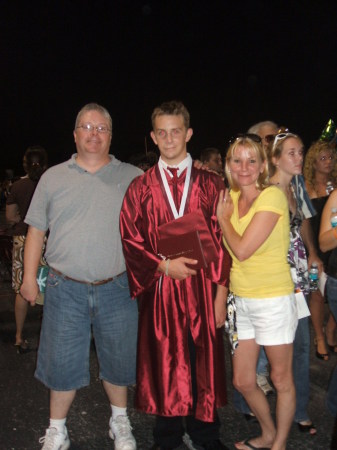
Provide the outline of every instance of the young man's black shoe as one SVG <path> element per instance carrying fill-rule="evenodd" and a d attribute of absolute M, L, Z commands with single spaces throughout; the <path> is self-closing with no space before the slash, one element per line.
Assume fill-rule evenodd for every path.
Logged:
<path fill-rule="evenodd" d="M 192 443 L 194 450 L 229 450 L 229 448 L 224 445 L 220 440 L 215 440 L 202 444 L 198 444 Z"/>

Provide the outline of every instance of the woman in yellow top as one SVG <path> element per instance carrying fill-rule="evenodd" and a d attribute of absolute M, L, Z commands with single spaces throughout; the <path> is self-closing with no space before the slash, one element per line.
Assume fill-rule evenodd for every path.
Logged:
<path fill-rule="evenodd" d="M 295 391 L 292 373 L 293 342 L 297 325 L 297 316 L 293 284 L 287 259 L 289 244 L 289 218 L 288 203 L 284 193 L 277 187 L 268 185 L 268 171 L 267 158 L 259 136 L 250 134 L 240 135 L 232 141 L 226 156 L 226 172 L 231 190 L 221 194 L 217 210 L 218 219 L 223 233 L 224 243 L 233 258 L 230 280 L 230 291 L 234 294 L 235 300 L 238 345 L 233 356 L 233 383 L 236 389 L 242 393 L 261 426 L 262 435 L 235 444 L 237 449 L 266 448 L 276 450 L 286 449 L 286 442 L 295 411 Z M 264 346 L 271 368 L 271 378 L 277 392 L 277 403 L 276 407 L 277 423 L 276 429 L 272 419 L 268 403 L 263 393 L 256 383 L 256 368 L 260 346 Z"/>

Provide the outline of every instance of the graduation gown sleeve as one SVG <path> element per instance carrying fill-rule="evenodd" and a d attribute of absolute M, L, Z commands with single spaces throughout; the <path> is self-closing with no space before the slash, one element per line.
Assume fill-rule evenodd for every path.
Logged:
<path fill-rule="evenodd" d="M 156 252 L 157 243 L 156 231 L 153 227 L 152 212 L 144 209 L 147 202 L 142 202 L 143 197 L 148 189 L 145 183 L 146 178 L 143 176 L 134 180 L 129 187 L 126 193 L 123 203 L 120 218 L 120 230 L 122 238 L 123 249 L 126 262 L 128 276 L 131 296 L 135 298 L 159 279 L 161 275 L 157 270 L 158 265 L 162 259 Z"/>

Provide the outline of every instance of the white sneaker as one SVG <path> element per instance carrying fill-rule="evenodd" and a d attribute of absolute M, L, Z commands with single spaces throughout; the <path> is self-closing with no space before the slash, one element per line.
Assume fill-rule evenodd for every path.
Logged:
<path fill-rule="evenodd" d="M 39 441 L 40 444 L 44 444 L 41 450 L 65 450 L 69 449 L 70 445 L 70 441 L 68 435 L 67 429 L 68 428 L 64 427 L 64 432 L 59 431 L 53 427 L 49 427 L 46 431 L 45 436 L 40 438 Z"/>
<path fill-rule="evenodd" d="M 132 428 L 129 421 L 128 416 L 119 415 L 113 421 L 110 417 L 109 427 L 110 425 L 109 434 L 110 438 L 114 440 L 114 450 L 136 450 L 137 447 L 135 439 L 132 433 Z"/>
<path fill-rule="evenodd" d="M 267 378 L 267 376 L 261 374 L 257 374 L 256 376 L 257 382 L 258 385 L 266 396 L 271 394 L 275 392 L 274 388 L 271 386 Z"/>

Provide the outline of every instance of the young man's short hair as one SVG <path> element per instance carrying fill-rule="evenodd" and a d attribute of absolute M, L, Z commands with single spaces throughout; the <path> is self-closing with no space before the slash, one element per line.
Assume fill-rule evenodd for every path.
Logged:
<path fill-rule="evenodd" d="M 152 126 L 154 130 L 155 119 L 159 116 L 166 115 L 182 115 L 186 129 L 190 128 L 190 117 L 189 113 L 187 109 L 182 102 L 174 100 L 172 101 L 164 102 L 159 106 L 155 108 L 151 116 Z"/>

